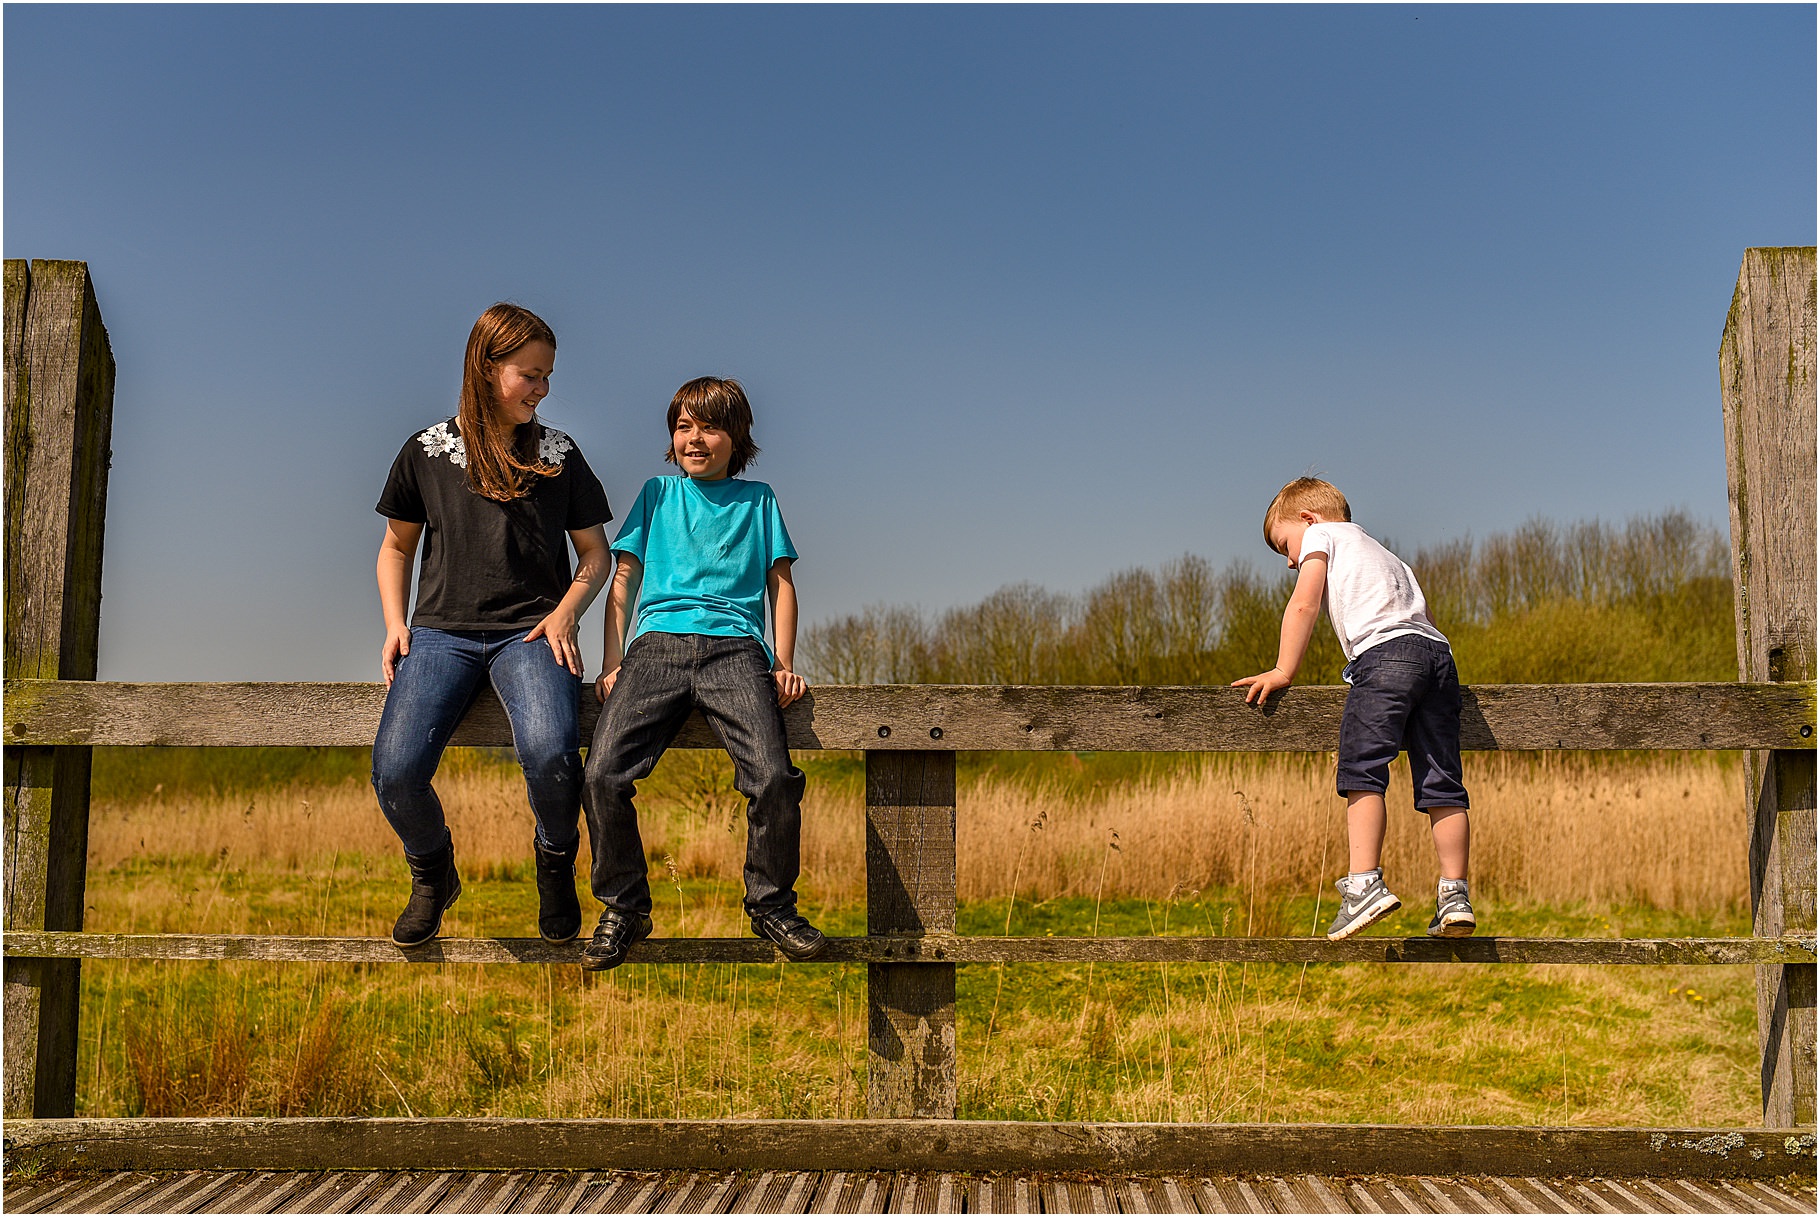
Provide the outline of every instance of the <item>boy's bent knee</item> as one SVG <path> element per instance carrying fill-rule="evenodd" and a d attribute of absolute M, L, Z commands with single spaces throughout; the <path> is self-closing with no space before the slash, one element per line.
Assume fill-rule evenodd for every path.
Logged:
<path fill-rule="evenodd" d="M 582 771 L 582 786 L 585 804 L 590 808 L 602 808 L 629 803 L 634 794 L 637 781 L 646 775 L 653 766 L 647 763 L 628 766 L 608 762 L 600 749 L 592 751 Z"/>
<path fill-rule="evenodd" d="M 619 796 L 630 795 L 635 785 L 627 774 L 589 767 L 584 769 L 583 790 L 588 799 L 595 802 L 609 801 Z"/>
<path fill-rule="evenodd" d="M 1388 789 L 1388 765 L 1383 771 L 1351 767 L 1342 767 L 1336 775 L 1336 791 L 1343 797 L 1350 798 L 1355 795 L 1385 795 Z"/>
<path fill-rule="evenodd" d="M 754 802 L 767 805 L 782 801 L 794 804 L 800 803 L 806 788 L 806 775 L 793 765 L 786 764 L 779 766 L 766 766 L 755 773 L 741 786 L 741 792 Z"/>

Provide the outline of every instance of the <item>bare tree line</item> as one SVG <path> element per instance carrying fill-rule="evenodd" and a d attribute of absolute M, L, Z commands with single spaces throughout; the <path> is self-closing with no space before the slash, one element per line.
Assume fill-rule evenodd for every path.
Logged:
<path fill-rule="evenodd" d="M 1467 680 L 1727 679 L 1732 625 L 1728 543 L 1718 530 L 1673 510 L 1612 525 L 1594 519 L 1562 526 L 1540 518 L 1476 542 L 1470 536 L 1417 550 L 1411 561 L 1439 626 L 1450 635 Z M 1204 558 L 1188 554 L 1158 567 L 1121 570 L 1077 597 L 1025 583 L 1007 585 L 978 603 L 931 615 L 902 605 L 879 605 L 807 628 L 801 650 L 805 670 L 824 683 L 1137 684 L 1220 684 L 1269 667 L 1275 660 L 1281 612 L 1294 580 L 1287 570 L 1266 574 L 1244 559 L 1217 570 Z M 1329 628 L 1320 627 L 1300 678 L 1305 683 L 1336 683 L 1343 658 Z"/>

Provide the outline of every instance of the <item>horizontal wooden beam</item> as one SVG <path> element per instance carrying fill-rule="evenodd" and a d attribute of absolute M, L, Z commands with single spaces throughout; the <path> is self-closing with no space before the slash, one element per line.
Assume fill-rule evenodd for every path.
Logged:
<path fill-rule="evenodd" d="M 1219 687 L 981 686 L 818 686 L 785 713 L 790 747 L 803 750 L 1322 751 L 1335 747 L 1344 687 L 1291 687 L 1262 710 L 1245 704 L 1240 690 Z M 384 685 L 348 683 L 119 683 L 11 679 L 5 682 L 6 743 L 22 745 L 274 746 L 367 746 L 372 742 L 384 703 Z M 1467 749 L 1814 749 L 1815 685 L 1719 683 L 1662 684 L 1488 685 L 1465 690 L 1461 740 Z M 473 708 L 452 739 L 458 745 L 508 745 L 512 738 L 502 708 L 489 691 Z M 697 715 L 678 738 L 678 747 L 719 747 L 718 739 Z M 591 695 L 583 695 L 584 739 L 599 711 Z"/>
<path fill-rule="evenodd" d="M 1212 1175 L 1244 1174 L 1773 1177 L 1814 1172 L 1815 1140 L 1811 1129 L 1695 1129 L 1265 1124 L 1145 1124 L 932 1120 L 798 1121 L 559 1120 L 441 1118 L 99 1119 L 7 1120 L 3 1134 L 9 1170 L 26 1161 L 51 1170 L 137 1170 L 660 1169 L 1010 1172 L 1031 1170 Z"/>
<path fill-rule="evenodd" d="M 1340 942 L 1298 937 L 1008 937 L 935 935 L 832 938 L 817 963 L 1353 963 L 1479 963 L 1648 965 L 1814 963 L 1815 937 L 1759 938 L 1568 939 L 1483 937 L 1463 939 L 1359 937 Z M 162 959 L 172 960 L 381 963 L 577 964 L 581 943 L 552 945 L 535 938 L 438 938 L 419 948 L 401 948 L 388 939 L 240 935 L 124 934 L 39 931 L 4 933 L 5 956 L 15 958 Z M 655 938 L 633 946 L 630 962 L 673 964 L 782 962 L 784 958 L 770 943 L 754 938 Z"/>

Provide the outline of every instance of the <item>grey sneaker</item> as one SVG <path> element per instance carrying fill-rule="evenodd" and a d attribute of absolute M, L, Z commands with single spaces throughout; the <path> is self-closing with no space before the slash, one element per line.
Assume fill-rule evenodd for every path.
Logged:
<path fill-rule="evenodd" d="M 1327 934 L 1329 940 L 1338 941 L 1352 936 L 1400 908 L 1401 902 L 1384 884 L 1381 870 L 1375 870 L 1356 880 L 1349 876 L 1335 882 L 1341 897 L 1340 909 Z"/>
<path fill-rule="evenodd" d="M 1442 880 L 1439 886 L 1435 914 L 1427 929 L 1428 936 L 1454 938 L 1472 936 L 1476 929 L 1476 919 L 1469 899 L 1466 881 Z"/>

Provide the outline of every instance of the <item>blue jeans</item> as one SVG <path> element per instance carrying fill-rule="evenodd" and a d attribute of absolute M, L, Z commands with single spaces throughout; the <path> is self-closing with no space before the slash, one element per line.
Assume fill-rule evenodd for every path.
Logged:
<path fill-rule="evenodd" d="M 1408 752 L 1417 810 L 1469 806 L 1460 757 L 1461 692 L 1450 646 L 1420 635 L 1400 635 L 1361 652 L 1343 672 L 1351 685 L 1342 713 L 1336 783 L 1341 796 L 1356 792 L 1385 793 L 1389 766 L 1400 750 Z"/>
<path fill-rule="evenodd" d="M 744 909 L 751 915 L 796 909 L 794 885 L 800 869 L 800 805 L 806 777 L 791 763 L 769 658 L 754 638 L 651 632 L 638 636 L 628 650 L 597 725 L 587 763 L 584 799 L 593 854 L 591 884 L 596 899 L 609 908 L 648 915 L 653 909 L 646 862 L 633 801 L 635 783 L 648 775 L 693 710 L 699 708 L 719 736 L 734 763 L 736 788 L 749 799 Z"/>
<path fill-rule="evenodd" d="M 373 749 L 372 780 L 381 808 L 409 855 L 425 855 L 440 849 L 449 838 L 444 813 L 431 782 L 452 732 L 489 680 L 506 710 L 536 823 L 535 837 L 547 849 L 565 851 L 578 845 L 582 765 L 579 754 L 579 678 L 558 662 L 546 640 L 524 641 L 529 630 L 451 631 L 415 626 L 409 653 L 398 660 Z"/>

